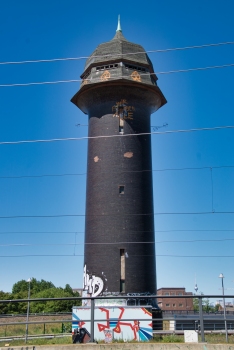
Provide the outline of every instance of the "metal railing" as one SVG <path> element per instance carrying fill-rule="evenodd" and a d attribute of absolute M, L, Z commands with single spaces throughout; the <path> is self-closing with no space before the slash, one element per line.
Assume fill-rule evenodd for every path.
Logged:
<path fill-rule="evenodd" d="M 168 332 L 176 333 L 180 331 L 189 330 L 194 330 L 200 333 L 202 343 L 205 341 L 205 332 L 220 330 L 225 330 L 227 334 L 234 330 L 234 312 L 226 313 L 219 312 L 213 313 L 205 313 L 203 310 L 202 299 L 218 299 L 222 298 L 222 295 L 185 295 L 177 296 L 153 295 L 140 295 L 128 296 L 130 295 L 113 296 L 107 295 L 109 296 L 87 297 L 77 297 L 55 298 L 40 298 L 4 300 L 0 300 L 0 304 L 13 303 L 28 303 L 35 302 L 58 301 L 74 301 L 74 307 L 77 300 L 78 301 L 86 300 L 90 302 L 90 319 L 78 321 L 90 322 L 90 326 L 91 342 L 94 342 L 94 323 L 102 320 L 95 319 L 95 301 L 99 300 L 96 307 L 100 307 L 102 302 L 106 306 L 105 302 L 109 301 L 109 307 L 111 304 L 111 300 L 125 299 L 126 303 L 133 304 L 144 304 L 145 307 L 150 307 L 149 301 L 154 304 L 159 299 L 176 299 L 198 299 L 199 310 L 196 312 L 192 310 L 168 310 L 170 311 L 161 310 L 157 307 L 153 307 L 153 315 L 152 319 L 153 323 L 154 334 L 164 334 L 167 330 L 165 326 L 167 320 L 173 322 L 174 329 L 168 329 Z M 32 321 L 25 315 L 20 315 L 14 314 L 14 316 L 27 318 L 25 322 L 10 322 L 0 323 L 0 326 L 17 325 L 26 325 L 25 343 L 27 340 L 27 335 L 28 325 L 54 323 L 60 323 L 64 324 L 73 322 L 71 318 L 64 318 L 57 320 L 41 320 Z M 40 313 L 40 315 L 51 317 L 56 315 L 63 316 L 63 313 L 54 313 L 50 314 L 46 313 Z M 4 317 L 10 319 L 11 315 L 7 314 L 5 315 L 1 314 L 0 318 Z M 234 295 L 227 295 L 224 297 L 233 299 Z M 123 317 L 122 321 L 132 321 L 129 319 L 124 319 Z M 36 314 L 30 315 L 30 319 Z M 71 316 L 70 312 L 65 315 Z M 129 305 L 129 307 L 135 305 Z"/>

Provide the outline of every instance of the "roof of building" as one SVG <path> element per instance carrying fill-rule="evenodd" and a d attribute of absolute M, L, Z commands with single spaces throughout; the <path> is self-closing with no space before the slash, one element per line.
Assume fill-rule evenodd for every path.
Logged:
<path fill-rule="evenodd" d="M 121 27 L 119 19 L 117 28 L 116 33 L 113 39 L 107 42 L 103 43 L 98 46 L 87 60 L 85 67 L 85 71 L 91 66 L 98 64 L 98 65 L 106 62 L 123 60 L 133 62 L 140 64 L 149 66 L 153 70 L 152 64 L 149 58 L 144 49 L 141 45 L 133 43 L 129 41 L 123 36 Z"/>
<path fill-rule="evenodd" d="M 164 289 L 170 290 L 168 289 L 172 290 L 171 289 L 181 290 L 185 290 L 185 287 L 164 287 L 157 289 L 159 290 L 163 290 L 161 289 L 166 290 Z"/>

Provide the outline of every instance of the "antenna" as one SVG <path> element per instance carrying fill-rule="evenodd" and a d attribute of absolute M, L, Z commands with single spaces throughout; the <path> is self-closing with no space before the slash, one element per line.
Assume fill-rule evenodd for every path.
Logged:
<path fill-rule="evenodd" d="M 198 288 L 196 281 L 196 273 L 195 276 L 195 284 L 194 289 L 197 294 Z"/>
<path fill-rule="evenodd" d="M 120 15 L 118 15 L 118 23 L 116 33 L 118 31 L 122 32 L 120 21 Z"/>

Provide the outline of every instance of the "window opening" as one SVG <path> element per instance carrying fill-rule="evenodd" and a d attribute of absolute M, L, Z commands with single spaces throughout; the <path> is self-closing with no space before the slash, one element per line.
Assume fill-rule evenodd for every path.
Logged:
<path fill-rule="evenodd" d="M 125 280 L 120 280 L 120 292 L 125 292 Z"/>
<path fill-rule="evenodd" d="M 146 68 L 134 65 L 126 64 L 125 62 L 125 68 L 127 69 L 131 69 L 136 70 L 142 72 L 148 72 L 148 68 L 147 70 Z"/>
<path fill-rule="evenodd" d="M 120 117 L 119 118 L 119 133 L 123 134 L 124 132 L 124 119 Z"/>
<path fill-rule="evenodd" d="M 124 185 L 120 185 L 119 188 L 119 194 L 124 194 L 124 188 L 125 186 Z"/>
<path fill-rule="evenodd" d="M 115 64 L 111 64 L 107 65 L 99 66 L 96 67 L 96 71 L 99 71 L 113 69 L 118 68 L 118 64 L 117 63 Z"/>
<path fill-rule="evenodd" d="M 120 292 L 125 292 L 125 249 L 120 249 Z"/>

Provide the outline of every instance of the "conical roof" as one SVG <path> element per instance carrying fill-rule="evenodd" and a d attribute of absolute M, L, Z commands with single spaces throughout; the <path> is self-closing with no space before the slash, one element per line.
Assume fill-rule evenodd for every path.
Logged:
<path fill-rule="evenodd" d="M 85 113 L 89 113 L 94 108 L 96 114 L 100 98 L 102 93 L 106 96 L 105 100 L 102 104 L 102 110 L 106 104 L 107 111 L 111 110 L 109 104 L 116 100 L 118 92 L 121 100 L 127 91 L 131 91 L 132 96 L 138 96 L 141 90 L 141 98 L 143 98 L 148 109 L 151 113 L 155 112 L 158 108 L 166 103 L 166 99 L 157 85 L 157 77 L 153 70 L 153 66 L 147 54 L 141 45 L 130 42 L 123 36 L 119 19 L 117 30 L 114 38 L 108 42 L 100 44 L 86 61 L 85 69 L 81 76 L 82 80 L 80 89 L 73 97 L 71 101 L 75 104 Z M 112 85 L 113 89 L 109 89 Z"/>
<path fill-rule="evenodd" d="M 86 61 L 85 71 L 91 66 L 103 64 L 107 62 L 111 62 L 118 61 L 122 60 L 147 66 L 153 70 L 152 64 L 149 58 L 144 49 L 141 45 L 133 43 L 129 41 L 123 36 L 122 31 L 120 26 L 120 30 L 117 29 L 116 33 L 113 39 L 108 42 L 100 44 Z"/>

